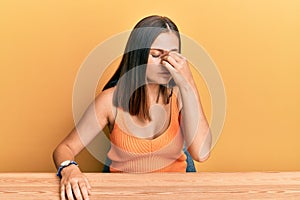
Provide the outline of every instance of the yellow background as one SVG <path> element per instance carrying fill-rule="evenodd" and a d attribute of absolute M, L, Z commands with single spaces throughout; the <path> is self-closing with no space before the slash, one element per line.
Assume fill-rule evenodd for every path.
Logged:
<path fill-rule="evenodd" d="M 224 82 L 227 98 L 227 116 L 222 134 L 207 161 L 198 165 L 199 171 L 285 171 L 300 170 L 300 119 L 300 50 L 300 0 L 277 0 L 179 1 L 143 1 L 139 0 L 117 1 L 84 1 L 80 0 L 64 1 L 23 1 L 9 0 L 0 2 L 0 65 L 1 69 L 0 78 L 0 149 L 0 171 L 55 171 L 51 155 L 54 148 L 74 126 L 72 112 L 72 91 L 77 72 L 82 62 L 95 46 L 114 34 L 131 29 L 143 17 L 153 14 L 169 16 L 178 26 L 182 33 L 191 37 L 204 47 L 218 67 Z M 77 158 L 83 171 L 100 171 L 99 163 L 84 150 Z M 200 86 L 205 110 L 210 116 L 209 97 L 204 86 Z"/>

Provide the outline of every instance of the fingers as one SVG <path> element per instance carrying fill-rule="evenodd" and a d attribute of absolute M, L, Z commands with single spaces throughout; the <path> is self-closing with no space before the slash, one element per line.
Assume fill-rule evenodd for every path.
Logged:
<path fill-rule="evenodd" d="M 79 185 L 81 192 L 82 195 L 84 200 L 88 200 L 89 199 L 88 194 L 89 196 L 87 187 L 85 183 L 80 183 Z M 81 195 L 80 196 L 81 198 Z"/>
<path fill-rule="evenodd" d="M 65 187 L 63 184 L 61 187 L 60 194 L 61 200 L 65 200 Z"/>
<path fill-rule="evenodd" d="M 68 200 L 75 200 L 73 199 L 80 200 L 89 200 L 89 196 L 91 187 L 87 180 L 87 178 L 85 181 L 68 183 L 66 185 L 62 185 L 60 190 L 60 194 L 61 200 L 66 200 L 66 196 Z"/>
<path fill-rule="evenodd" d="M 67 184 L 65 188 L 66 188 L 66 192 L 68 200 L 74 200 L 72 190 L 71 184 Z"/>
<path fill-rule="evenodd" d="M 179 62 L 186 61 L 186 58 L 182 55 L 176 52 L 171 52 L 168 54 L 176 60 L 176 62 Z"/>
<path fill-rule="evenodd" d="M 164 58 L 163 62 L 162 60 L 162 65 L 165 66 L 170 73 L 173 78 L 175 82 L 178 86 L 184 86 L 187 82 L 192 81 L 193 81 L 193 79 L 189 66 L 188 62 L 185 57 L 184 57 L 178 53 L 172 52 L 170 52 L 168 56 Z"/>
<path fill-rule="evenodd" d="M 173 77 L 174 73 L 176 73 L 176 69 L 168 62 L 167 61 L 163 61 L 162 63 L 164 67 L 165 66 L 169 72 L 170 72 Z"/>
<path fill-rule="evenodd" d="M 168 55 L 166 59 L 168 62 L 166 63 L 171 64 L 171 66 L 175 67 L 173 68 L 178 68 L 179 67 L 177 62 L 174 58 L 169 55 L 169 57 Z"/>
<path fill-rule="evenodd" d="M 79 186 L 77 182 L 73 183 L 72 182 L 72 187 L 73 193 L 76 198 L 76 200 L 82 200 L 82 197 L 81 192 Z"/>
<path fill-rule="evenodd" d="M 91 186 L 87 178 L 84 179 L 88 190 L 88 194 L 91 194 Z"/>
<path fill-rule="evenodd" d="M 185 57 L 184 58 L 181 54 L 174 52 L 172 52 L 165 57 L 165 60 L 169 62 L 174 68 L 179 69 L 180 69 L 186 66 L 187 65 L 187 61 Z"/>

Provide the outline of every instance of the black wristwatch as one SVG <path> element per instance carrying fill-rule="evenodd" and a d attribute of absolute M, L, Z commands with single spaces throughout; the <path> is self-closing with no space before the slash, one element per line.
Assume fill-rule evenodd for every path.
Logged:
<path fill-rule="evenodd" d="M 59 165 L 61 166 L 59 167 L 56 175 L 60 178 L 62 178 L 61 173 L 61 172 L 64 168 L 69 166 L 73 164 L 77 166 L 79 165 L 74 161 L 70 160 L 67 160 L 63 162 Z"/>

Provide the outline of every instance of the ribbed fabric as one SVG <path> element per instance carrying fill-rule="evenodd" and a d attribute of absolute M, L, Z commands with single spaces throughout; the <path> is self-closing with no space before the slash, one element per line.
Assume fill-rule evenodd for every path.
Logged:
<path fill-rule="evenodd" d="M 180 131 L 179 120 L 179 112 L 175 95 L 172 95 L 171 99 L 171 119 L 168 128 L 159 136 L 152 140 L 135 137 L 131 134 L 127 133 L 120 128 L 118 124 L 119 123 L 125 124 L 124 121 L 123 111 L 119 108 L 113 129 L 110 135 L 111 144 L 111 148 L 108 154 L 109 159 L 112 161 L 110 167 L 110 172 L 125 172 L 134 173 L 157 172 L 185 172 L 187 164 L 186 161 L 186 156 L 183 151 L 183 137 Z"/>

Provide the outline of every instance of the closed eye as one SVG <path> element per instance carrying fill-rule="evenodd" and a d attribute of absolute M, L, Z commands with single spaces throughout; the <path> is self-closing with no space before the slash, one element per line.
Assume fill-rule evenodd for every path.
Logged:
<path fill-rule="evenodd" d="M 160 54 L 152 54 L 150 55 L 154 58 L 159 58 L 160 56 Z"/>

